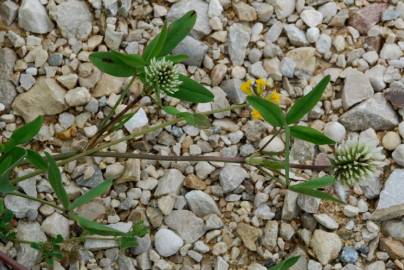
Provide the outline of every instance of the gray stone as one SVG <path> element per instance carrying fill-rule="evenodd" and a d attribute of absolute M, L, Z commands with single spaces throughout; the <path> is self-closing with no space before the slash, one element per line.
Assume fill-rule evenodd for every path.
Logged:
<path fill-rule="evenodd" d="M 46 9 L 39 0 L 24 0 L 21 4 L 18 15 L 18 23 L 19 27 L 23 28 L 24 30 L 39 34 L 47 33 L 53 30 L 54 25 L 48 16 Z"/>
<path fill-rule="evenodd" d="M 297 199 L 299 194 L 289 190 L 286 193 L 282 210 L 282 220 L 290 221 L 291 220 L 297 217 L 299 210 L 297 206 Z"/>
<path fill-rule="evenodd" d="M 63 55 L 60 53 L 55 53 L 51 55 L 50 55 L 48 59 L 48 61 L 49 65 L 54 66 L 61 66 L 63 63 Z"/>
<path fill-rule="evenodd" d="M 307 195 L 303 195 L 301 193 L 298 197 L 297 202 L 298 207 L 307 213 L 317 213 L 320 205 L 321 200 L 318 198 L 312 197 Z"/>
<path fill-rule="evenodd" d="M 380 58 L 387 60 L 392 60 L 400 58 L 403 54 L 402 50 L 401 49 L 397 44 L 393 43 L 385 43 L 381 51 L 380 52 Z"/>
<path fill-rule="evenodd" d="M 296 0 L 275 0 L 273 1 L 272 1 L 274 5 L 275 11 L 276 14 L 278 19 L 282 19 L 286 18 L 291 15 L 292 15 L 295 9 L 296 4 Z"/>
<path fill-rule="evenodd" d="M 9 80 L 10 80 L 13 74 L 15 63 L 17 59 L 16 53 L 12 50 L 8 48 L 0 48 L 0 79 Z"/>
<path fill-rule="evenodd" d="M 288 24 L 284 26 L 287 36 L 291 44 L 297 46 L 304 46 L 309 44 L 309 43 L 304 32 L 298 28 L 293 24 Z"/>
<path fill-rule="evenodd" d="M 348 263 L 355 264 L 358 259 L 358 253 L 355 248 L 351 247 L 344 247 L 344 248 L 341 253 L 340 260 L 344 263 Z"/>
<path fill-rule="evenodd" d="M 217 258 L 215 262 L 214 269 L 215 270 L 227 270 L 229 269 L 229 265 L 222 257 L 218 256 L 215 258 Z"/>
<path fill-rule="evenodd" d="M 381 65 L 377 65 L 366 71 L 365 75 L 369 78 L 371 84 L 374 90 L 375 91 L 379 91 L 383 90 L 386 86 L 386 84 L 384 80 L 384 74 L 386 69 L 387 68 Z"/>
<path fill-rule="evenodd" d="M 177 194 L 179 191 L 182 185 L 183 181 L 185 177 L 184 176 L 179 170 L 175 169 L 169 169 L 164 176 L 159 179 L 159 181 L 158 185 L 154 194 L 154 196 L 161 196 L 169 194 Z"/>
<path fill-rule="evenodd" d="M 18 240 L 30 241 L 39 242 L 45 242 L 47 239 L 45 235 L 41 229 L 40 224 L 36 222 L 32 223 L 19 222 L 17 227 L 17 231 L 16 236 Z M 40 261 L 41 256 L 40 251 L 34 249 L 28 244 L 20 244 L 17 255 L 17 262 L 25 266 L 30 269 Z"/>
<path fill-rule="evenodd" d="M 305 10 L 300 13 L 300 17 L 305 24 L 310 27 L 315 27 L 320 24 L 322 23 L 323 17 L 322 13 L 321 13 L 314 9 L 308 9 L 306 10 Z"/>
<path fill-rule="evenodd" d="M 221 171 L 219 177 L 220 183 L 223 188 L 224 193 L 230 192 L 234 190 L 240 186 L 243 181 L 248 175 L 246 171 L 241 167 L 236 165 L 229 165 L 227 164 Z"/>
<path fill-rule="evenodd" d="M 17 15 L 18 8 L 19 8 L 17 4 L 9 0 L 7 0 L 0 4 L 0 18 L 8 25 L 12 24 L 12 23 L 15 19 Z"/>
<path fill-rule="evenodd" d="M 65 100 L 68 105 L 72 107 L 76 106 L 80 106 L 85 105 L 90 101 L 91 97 L 91 95 L 88 89 L 84 87 L 76 87 L 76 88 L 69 90 L 65 95 Z"/>
<path fill-rule="evenodd" d="M 391 220 L 383 222 L 382 226 L 382 230 L 383 232 L 386 236 L 390 236 L 396 240 L 403 241 L 404 241 L 404 220 L 400 219 L 402 220 L 395 219 L 397 220 Z"/>
<path fill-rule="evenodd" d="M 188 65 L 196 66 L 200 67 L 202 64 L 204 58 L 208 50 L 208 46 L 202 42 L 190 36 L 188 36 L 182 41 L 181 41 L 173 51 L 174 56 L 175 55 L 180 54 L 184 54 L 188 56 L 188 59 L 183 62 L 184 63 Z"/>
<path fill-rule="evenodd" d="M 400 144 L 393 152 L 392 155 L 393 160 L 399 165 L 402 167 L 404 167 L 404 144 Z"/>
<path fill-rule="evenodd" d="M 0 103 L 4 105 L 6 110 L 8 110 L 13 102 L 17 94 L 15 87 L 10 80 L 0 79 Z"/>
<path fill-rule="evenodd" d="M 168 227 L 178 233 L 181 238 L 188 243 L 192 243 L 196 241 L 200 238 L 205 234 L 205 228 L 203 219 L 200 218 L 190 211 L 186 210 L 173 210 L 164 220 L 164 221 Z"/>
<path fill-rule="evenodd" d="M 27 216 L 30 212 L 36 212 L 40 206 L 41 204 L 38 202 L 33 201 L 20 197 L 19 197 L 12 195 L 6 195 L 4 198 L 4 203 L 6 208 L 12 211 L 17 218 L 23 218 Z"/>
<path fill-rule="evenodd" d="M 340 251 L 342 247 L 342 242 L 340 238 L 337 234 L 333 233 L 329 233 L 325 231 L 321 230 L 315 230 L 312 237 L 311 242 L 310 240 L 310 245 L 317 259 L 324 265 L 328 264 L 332 260 L 337 258 Z"/>
<path fill-rule="evenodd" d="M 243 64 L 246 53 L 247 47 L 250 40 L 250 29 L 243 25 L 238 23 L 235 23 L 230 26 L 229 30 L 228 43 L 228 50 L 229 56 L 234 65 L 238 65 L 240 66 Z"/>
<path fill-rule="evenodd" d="M 341 116 L 340 121 L 348 130 L 353 131 L 359 131 L 364 130 L 370 127 L 376 130 L 384 130 L 392 128 L 398 125 L 399 121 L 396 113 L 391 106 L 387 102 L 382 94 L 378 93 L 373 96 L 373 97 L 362 103 L 354 107 L 345 113 Z"/>
<path fill-rule="evenodd" d="M 283 30 L 283 23 L 279 21 L 277 21 L 273 23 L 273 24 L 270 28 L 266 33 L 264 37 L 267 44 L 268 43 L 272 43 L 277 41 Z"/>
<path fill-rule="evenodd" d="M 92 28 L 92 16 L 90 11 L 85 1 L 73 0 L 68 0 L 60 4 L 53 10 L 51 14 L 58 26 L 61 31 L 62 35 L 67 38 L 75 38 L 79 40 L 82 40 L 87 38 L 91 32 Z"/>
<path fill-rule="evenodd" d="M 293 60 L 293 59 L 286 57 L 284 57 L 281 62 L 280 65 L 280 70 L 283 76 L 285 76 L 289 78 L 293 78 L 296 65 L 296 64 Z"/>
<path fill-rule="evenodd" d="M 145 111 L 144 112 L 143 108 L 140 108 L 124 125 L 125 128 L 130 132 L 134 131 L 134 130 L 138 129 L 147 125 L 149 121 Z"/>
<path fill-rule="evenodd" d="M 55 80 L 48 78 L 40 77 L 36 82 L 34 86 L 27 92 L 19 95 L 14 101 L 12 105 L 13 109 L 24 118 L 25 121 L 28 122 L 34 120 L 37 116 L 42 115 L 55 115 L 65 110 L 66 106 L 64 100 L 65 90 L 58 85 Z"/>
<path fill-rule="evenodd" d="M 131 248 L 131 250 L 130 250 L 133 255 L 139 255 L 149 251 L 151 247 L 151 239 L 149 234 L 148 234 L 141 238 L 140 237 L 136 237 L 138 244 L 135 248 Z"/>
<path fill-rule="evenodd" d="M 26 73 L 22 74 L 21 73 L 20 80 L 20 85 L 24 90 L 28 90 L 32 87 L 35 82 L 35 79 L 32 75 L 28 74 L 24 74 Z"/>
<path fill-rule="evenodd" d="M 231 102 L 235 104 L 241 104 L 245 102 L 247 97 L 240 89 L 242 82 L 240 79 L 231 79 L 223 82 L 220 87 L 224 91 Z"/>
<path fill-rule="evenodd" d="M 85 178 L 84 175 L 76 179 L 76 183 L 80 186 L 86 187 L 93 188 L 102 183 L 104 180 L 102 172 L 99 167 L 94 165 L 93 167 L 94 171 L 94 173 L 89 178 Z"/>
<path fill-rule="evenodd" d="M 187 12 L 191 10 L 196 11 L 197 15 L 197 19 L 194 27 L 192 33 L 193 36 L 200 37 L 207 35 L 212 31 L 209 25 L 208 8 L 208 3 L 202 0 L 181 0 L 172 5 L 167 15 L 168 21 L 173 21 L 179 18 Z"/>
<path fill-rule="evenodd" d="M 106 45 L 111 49 L 114 50 L 118 50 L 122 41 L 124 34 L 124 33 L 117 31 L 114 30 L 114 25 L 107 25 L 107 28 L 105 32 L 105 36 L 104 40 Z"/>
<path fill-rule="evenodd" d="M 338 224 L 333 218 L 326 214 L 316 214 L 314 215 L 313 215 L 317 222 L 318 222 L 323 226 L 328 229 L 333 230 L 334 230 L 338 229 L 339 225 Z"/>
<path fill-rule="evenodd" d="M 376 209 L 373 215 L 373 219 L 378 220 L 385 220 L 394 218 L 399 217 L 404 215 L 404 195 L 402 191 L 404 187 L 404 181 L 402 181 L 404 174 L 404 169 L 395 169 L 390 175 L 387 180 L 382 191 L 380 193 L 379 201 Z"/>
<path fill-rule="evenodd" d="M 286 55 L 288 58 L 292 59 L 295 63 L 296 64 L 294 73 L 298 77 L 308 78 L 309 77 L 313 74 L 316 68 L 316 64 L 315 49 L 311 47 L 300 47 L 302 48 L 297 48 L 289 51 Z"/>
<path fill-rule="evenodd" d="M 351 70 L 345 79 L 344 87 L 342 93 L 342 100 L 344 108 L 347 109 L 360 102 L 369 98 L 373 96 L 374 91 L 367 76 L 366 76 L 361 72 L 355 70 Z"/>
<path fill-rule="evenodd" d="M 200 217 L 203 217 L 210 214 L 220 214 L 220 211 L 212 197 L 211 197 L 206 193 L 202 191 L 197 190 L 193 190 L 184 195 L 186 196 L 185 197 L 189 206 L 189 207 L 193 213 Z"/>
<path fill-rule="evenodd" d="M 54 213 L 46 218 L 42 223 L 41 227 L 43 231 L 47 234 L 52 237 L 56 237 L 57 235 L 61 235 L 64 239 L 68 239 L 70 234 L 69 227 L 69 220 L 60 214 L 56 212 L 54 212 Z"/>
<path fill-rule="evenodd" d="M 332 40 L 330 36 L 326 34 L 320 34 L 320 35 L 317 41 L 316 42 L 316 47 L 317 51 L 323 54 L 325 54 L 329 53 L 331 48 L 332 42 Z"/>
<path fill-rule="evenodd" d="M 251 6 L 243 2 L 238 2 L 234 4 L 233 5 L 233 9 L 240 21 L 244 21 L 251 22 L 256 20 L 257 18 L 257 13 L 255 9 Z"/>

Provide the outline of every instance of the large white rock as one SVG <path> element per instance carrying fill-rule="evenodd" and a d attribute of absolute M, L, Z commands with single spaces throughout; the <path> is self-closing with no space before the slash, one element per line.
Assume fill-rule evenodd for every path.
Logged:
<path fill-rule="evenodd" d="M 322 13 L 312 9 L 309 9 L 302 11 L 300 15 L 301 18 L 306 25 L 310 27 L 315 27 L 320 24 L 322 23 L 323 17 Z"/>
<path fill-rule="evenodd" d="M 250 40 L 250 36 L 251 30 L 243 25 L 238 23 L 236 23 L 231 25 L 229 29 L 228 46 L 228 50 L 230 58 L 234 65 L 242 66 L 246 53 L 247 46 Z"/>
<path fill-rule="evenodd" d="M 181 41 L 173 51 L 173 54 L 184 54 L 188 56 L 188 59 L 184 61 L 185 64 L 200 67 L 202 64 L 204 58 L 208 50 L 208 46 L 202 42 L 190 36 L 188 36 L 182 41 Z"/>
<path fill-rule="evenodd" d="M 49 235 L 53 237 L 57 237 L 55 236 L 60 235 L 65 239 L 68 239 L 70 234 L 69 225 L 69 220 L 60 214 L 56 212 L 55 212 L 44 220 L 41 226 L 44 232 Z"/>
<path fill-rule="evenodd" d="M 193 190 L 184 195 L 186 196 L 185 197 L 189 206 L 193 213 L 200 217 L 203 217 L 209 214 L 220 214 L 220 212 L 215 202 L 212 197 L 211 197 L 206 193 L 202 191 L 197 190 Z"/>
<path fill-rule="evenodd" d="M 155 235 L 154 244 L 157 251 L 160 255 L 164 257 L 168 257 L 173 255 L 177 253 L 178 251 L 182 246 L 184 242 L 183 241 L 177 234 L 172 231 L 168 229 L 163 228 L 158 231 Z"/>
<path fill-rule="evenodd" d="M 351 70 L 345 79 L 344 87 L 342 93 L 342 100 L 344 108 L 347 109 L 356 104 L 373 96 L 374 91 L 372 86 L 368 78 L 361 72 L 355 70 Z"/>
<path fill-rule="evenodd" d="M 136 129 L 143 127 L 147 125 L 149 120 L 148 119 L 146 112 L 141 108 L 124 124 L 124 125 L 126 129 L 130 132 L 131 132 Z"/>
<path fill-rule="evenodd" d="M 34 120 L 37 116 L 42 115 L 55 115 L 60 113 L 66 109 L 65 101 L 64 100 L 65 94 L 65 90 L 57 84 L 55 80 L 50 78 L 40 77 L 37 81 L 33 87 L 27 92 L 20 94 L 14 101 L 12 105 L 13 110 L 24 118 L 25 121 L 28 122 Z"/>
<path fill-rule="evenodd" d="M 275 12 L 278 18 L 278 19 L 282 19 L 286 18 L 291 15 L 292 15 L 295 9 L 296 4 L 296 0 L 275 0 L 271 2 L 274 2 Z"/>
<path fill-rule="evenodd" d="M 18 25 L 25 30 L 28 31 L 39 34 L 47 33 L 53 30 L 54 25 L 48 16 L 46 9 L 39 0 L 23 0 L 19 9 L 18 18 Z"/>
<path fill-rule="evenodd" d="M 225 166 L 221 171 L 219 177 L 220 183 L 222 187 L 224 192 L 229 192 L 234 190 L 240 186 L 243 181 L 248 175 L 246 171 L 241 167 L 236 165 L 225 165 Z"/>
<path fill-rule="evenodd" d="M 61 31 L 63 36 L 67 38 L 75 38 L 81 40 L 87 38 L 91 32 L 92 28 L 92 16 L 88 7 L 85 1 L 73 0 L 69 0 L 63 2 L 54 9 L 56 10 L 52 10 L 51 15 L 56 21 L 58 26 Z"/>
<path fill-rule="evenodd" d="M 340 251 L 342 247 L 342 242 L 340 238 L 337 234 L 324 231 L 319 229 L 314 231 L 312 238 L 310 242 L 310 245 L 313 251 L 319 262 L 320 262 L 324 265 L 328 264 L 332 260 L 337 258 Z"/>

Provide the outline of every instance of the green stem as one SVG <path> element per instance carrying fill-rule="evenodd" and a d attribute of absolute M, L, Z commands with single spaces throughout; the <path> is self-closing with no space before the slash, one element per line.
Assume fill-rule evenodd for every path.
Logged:
<path fill-rule="evenodd" d="M 37 198 L 31 196 L 18 192 L 10 192 L 12 193 L 7 193 L 14 196 L 16 196 L 21 197 L 26 199 L 38 202 L 42 204 L 44 204 L 52 207 L 58 210 L 62 211 L 63 215 L 65 215 L 67 218 L 68 216 L 63 213 L 64 211 L 64 209 L 53 203 Z"/>
<path fill-rule="evenodd" d="M 289 177 L 290 169 L 290 129 L 287 125 L 285 128 L 285 178 L 286 186 L 289 187 L 290 181 L 290 175 Z"/>

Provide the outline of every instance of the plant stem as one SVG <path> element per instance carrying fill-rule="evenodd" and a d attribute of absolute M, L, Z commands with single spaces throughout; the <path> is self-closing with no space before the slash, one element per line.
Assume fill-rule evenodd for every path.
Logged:
<path fill-rule="evenodd" d="M 29 269 L 20 264 L 6 254 L 1 251 L 0 252 L 0 261 L 4 262 L 4 263 L 10 267 L 15 270 L 27 270 Z"/>
<path fill-rule="evenodd" d="M 37 198 L 31 196 L 18 192 L 10 192 L 12 193 L 7 193 L 11 195 L 20 197 L 34 201 L 50 206 L 58 210 L 62 211 L 62 214 L 64 211 L 64 209 L 53 203 Z M 67 215 L 63 214 L 67 217 L 68 217 Z"/>
<path fill-rule="evenodd" d="M 289 177 L 290 169 L 290 129 L 287 125 L 285 128 L 285 167 L 285 178 L 286 186 L 289 187 L 290 181 Z"/>

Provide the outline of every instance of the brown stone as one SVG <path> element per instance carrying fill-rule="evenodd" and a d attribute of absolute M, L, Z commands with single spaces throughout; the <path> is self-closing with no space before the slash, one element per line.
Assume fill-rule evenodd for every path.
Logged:
<path fill-rule="evenodd" d="M 380 248 L 386 251 L 392 258 L 397 259 L 404 259 L 404 245 L 402 242 L 395 240 L 391 238 L 382 238 L 380 242 Z"/>
<path fill-rule="evenodd" d="M 262 234 L 261 230 L 257 228 L 247 224 L 243 223 L 239 223 L 237 228 L 237 232 L 244 244 L 248 249 L 252 251 L 256 251 L 257 249 L 256 242 L 257 240 Z"/>
<path fill-rule="evenodd" d="M 365 34 L 370 30 L 372 26 L 376 25 L 381 19 L 381 17 L 384 11 L 388 6 L 387 4 L 379 3 L 375 3 L 363 8 L 354 11 L 349 20 L 349 24 L 358 30 L 360 33 Z"/>
<path fill-rule="evenodd" d="M 206 189 L 206 183 L 200 179 L 196 176 L 192 174 L 188 176 L 187 176 L 184 181 L 184 186 L 190 189 L 202 190 Z"/>

